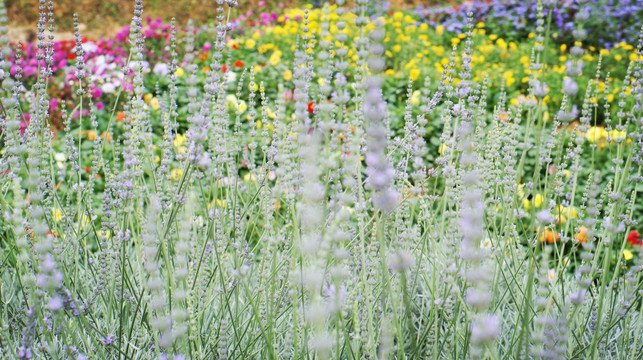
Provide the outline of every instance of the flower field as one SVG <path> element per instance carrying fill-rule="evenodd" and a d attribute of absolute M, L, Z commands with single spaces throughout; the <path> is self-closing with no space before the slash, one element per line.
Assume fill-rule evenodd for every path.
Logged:
<path fill-rule="evenodd" d="M 643 224 L 643 173 L 643 6 L 637 1 L 552 0 L 534 1 L 495 0 L 398 10 L 380 2 L 363 0 L 290 8 L 260 2 L 251 10 L 233 0 L 212 2 L 220 16 L 205 23 L 147 18 L 142 0 L 136 0 L 131 24 L 109 39 L 86 39 L 78 29 L 83 15 L 74 15 L 74 40 L 55 40 L 57 9 L 53 1 L 41 0 L 36 41 L 22 44 L 8 39 L 5 3 L 0 0 L 0 184 L 0 359 L 639 359 L 643 357 Z"/>

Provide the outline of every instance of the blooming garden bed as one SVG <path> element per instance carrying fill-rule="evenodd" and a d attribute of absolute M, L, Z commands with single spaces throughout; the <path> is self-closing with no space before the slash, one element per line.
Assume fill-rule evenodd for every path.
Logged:
<path fill-rule="evenodd" d="M 628 4 L 629 13 L 606 1 L 491 1 L 453 7 L 398 11 L 364 0 L 349 8 L 341 1 L 318 8 L 304 7 L 259 14 L 239 11 L 237 1 L 218 1 L 220 17 L 211 23 L 179 27 L 144 16 L 142 1 L 137 0 L 132 23 L 111 39 L 87 39 L 76 29 L 74 41 L 53 41 L 56 9 L 51 1 L 42 1 L 37 42 L 23 44 L 1 37 L 0 152 L 0 358 L 208 359 L 213 358 L 432 358 L 601 358 L 640 359 L 643 355 L 641 332 L 643 248 L 639 233 L 643 204 L 640 200 L 643 159 L 643 58 L 639 3 Z M 617 31 L 590 31 L 607 23 Z"/>

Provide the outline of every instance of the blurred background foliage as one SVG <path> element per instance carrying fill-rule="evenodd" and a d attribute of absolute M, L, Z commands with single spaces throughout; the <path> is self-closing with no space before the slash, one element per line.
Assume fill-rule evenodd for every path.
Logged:
<path fill-rule="evenodd" d="M 79 13 L 81 23 L 85 24 L 93 38 L 112 34 L 118 31 L 120 27 L 129 23 L 133 12 L 134 0 L 55 0 L 56 26 L 58 31 L 71 31 L 73 27 L 72 21 L 74 13 Z M 144 4 L 145 14 L 154 18 L 160 17 L 168 22 L 174 16 L 180 24 L 185 24 L 189 18 L 201 23 L 206 22 L 216 16 L 216 2 L 212 0 L 145 0 Z M 38 0 L 5 0 L 10 23 L 13 27 L 32 26 L 38 22 Z M 399 9 L 413 7 L 419 5 L 430 5 L 450 3 L 466 3 L 471 1 L 437 0 L 391 0 L 387 1 L 392 8 Z M 276 10 L 279 4 L 289 7 L 311 4 L 323 4 L 325 0 L 264 0 L 267 8 Z M 238 12 L 244 12 L 257 9 L 260 0 L 239 0 Z M 352 1 L 347 1 L 347 5 L 351 5 Z"/>

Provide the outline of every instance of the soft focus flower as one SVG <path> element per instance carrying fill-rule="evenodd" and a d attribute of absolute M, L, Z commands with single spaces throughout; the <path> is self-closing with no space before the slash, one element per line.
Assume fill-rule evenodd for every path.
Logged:
<path fill-rule="evenodd" d="M 163 63 L 156 63 L 153 69 L 153 73 L 164 76 L 165 75 L 169 74 L 169 69 L 167 64 Z M 179 75 L 177 74 L 177 76 L 181 76 Z"/>
<path fill-rule="evenodd" d="M 247 105 L 245 101 L 244 100 L 240 100 L 237 105 L 237 109 L 239 114 L 243 114 L 247 109 Z"/>
<path fill-rule="evenodd" d="M 270 65 L 274 66 L 278 65 L 281 61 L 282 52 L 278 49 L 273 52 L 274 53 L 270 56 L 269 61 Z"/>
<path fill-rule="evenodd" d="M 608 135 L 608 132 L 601 126 L 592 126 L 587 130 L 586 135 L 587 140 L 592 143 L 596 143 L 604 146 Z"/>
<path fill-rule="evenodd" d="M 106 82 L 101 86 L 101 90 L 105 93 L 112 93 L 114 92 L 116 88 L 114 84 L 110 82 Z"/>
<path fill-rule="evenodd" d="M 181 178 L 182 174 L 182 169 L 178 168 L 173 168 L 171 172 L 171 180 L 174 181 L 178 180 Z"/>
<path fill-rule="evenodd" d="M 540 207 L 542 204 L 544 198 L 543 197 L 541 194 L 536 194 L 533 201 L 535 207 Z"/>
<path fill-rule="evenodd" d="M 184 75 L 184 71 L 183 68 L 179 67 L 175 72 L 175 73 L 178 77 L 182 77 Z"/>
<path fill-rule="evenodd" d="M 56 208 L 52 208 L 52 218 L 54 222 L 59 222 L 61 219 L 62 221 L 62 214 L 60 210 L 61 209 Z"/>
<path fill-rule="evenodd" d="M 416 81 L 420 75 L 420 70 L 416 69 L 412 69 L 410 73 L 410 78 L 414 81 Z"/>
<path fill-rule="evenodd" d="M 544 231 L 540 232 L 539 241 L 542 242 L 546 242 L 550 244 L 558 241 L 559 239 L 558 233 L 547 228 Z"/>
<path fill-rule="evenodd" d="M 632 230 L 628 235 L 626 241 L 632 246 L 639 246 L 643 245 L 643 242 L 640 237 L 640 233 L 636 230 Z"/>
<path fill-rule="evenodd" d="M 96 131 L 90 130 L 88 130 L 87 133 L 87 139 L 90 140 L 94 140 L 97 136 L 97 135 Z"/>
<path fill-rule="evenodd" d="M 150 107 L 151 105 L 152 109 L 157 110 L 159 109 L 159 102 L 157 98 L 155 97 L 153 97 L 150 101 Z"/>
<path fill-rule="evenodd" d="M 633 254 L 630 250 L 626 249 L 623 250 L 623 255 L 625 260 L 628 261 L 632 259 L 633 259 Z"/>
<path fill-rule="evenodd" d="M 587 234 L 588 229 L 584 226 L 581 226 L 578 232 L 579 233 L 576 233 L 574 237 L 581 245 L 585 243 L 587 240 L 588 239 Z"/>
<path fill-rule="evenodd" d="M 293 75 L 292 71 L 290 70 L 286 70 L 283 75 L 283 79 L 286 81 L 290 81 L 292 79 Z"/>

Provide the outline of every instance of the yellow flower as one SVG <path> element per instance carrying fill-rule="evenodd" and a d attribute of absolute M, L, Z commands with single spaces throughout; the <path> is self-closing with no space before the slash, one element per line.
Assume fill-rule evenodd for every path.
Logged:
<path fill-rule="evenodd" d="M 412 104 L 414 105 L 418 105 L 420 102 L 420 92 L 421 91 L 417 90 L 413 92 L 411 97 L 410 99 Z"/>
<path fill-rule="evenodd" d="M 96 132 L 92 130 L 88 130 L 87 133 L 87 139 L 89 140 L 93 140 L 97 137 L 97 133 Z"/>
<path fill-rule="evenodd" d="M 148 93 L 144 95 L 144 98 L 143 98 L 146 103 L 149 103 L 153 96 L 151 93 Z"/>
<path fill-rule="evenodd" d="M 439 154 L 441 155 L 445 154 L 444 153 L 448 148 L 447 144 L 445 143 L 443 143 L 438 149 Z"/>
<path fill-rule="evenodd" d="M 184 75 L 184 71 L 180 66 L 175 72 L 175 73 L 178 77 L 182 77 Z"/>
<path fill-rule="evenodd" d="M 256 83 L 252 82 L 249 85 L 249 91 L 254 93 L 255 92 L 258 90 L 258 85 L 257 87 Z"/>
<path fill-rule="evenodd" d="M 537 194 L 534 198 L 534 204 L 536 207 L 540 207 L 542 204 L 543 200 L 543 196 L 541 194 Z"/>
<path fill-rule="evenodd" d="M 246 48 L 251 49 L 253 49 L 256 45 L 256 41 L 254 39 L 250 38 L 246 40 L 245 44 Z"/>
<path fill-rule="evenodd" d="M 253 182 L 257 181 L 257 177 L 256 175 L 251 173 L 248 173 L 244 175 L 243 179 L 247 182 Z"/>
<path fill-rule="evenodd" d="M 626 261 L 628 261 L 632 259 L 633 258 L 633 254 L 630 250 L 626 249 L 623 250 L 623 255 Z"/>
<path fill-rule="evenodd" d="M 176 168 L 171 171 L 171 180 L 174 181 L 178 180 L 181 178 L 182 174 L 182 169 L 178 168 Z"/>
<path fill-rule="evenodd" d="M 177 133 L 177 134 L 173 142 L 174 146 L 177 148 L 179 148 L 186 140 L 186 136 L 182 134 Z"/>
<path fill-rule="evenodd" d="M 237 105 L 237 109 L 239 114 L 243 114 L 247 109 L 247 105 L 245 101 L 244 100 L 240 100 Z"/>
<path fill-rule="evenodd" d="M 621 131 L 614 129 L 608 132 L 610 138 L 612 138 L 611 144 L 612 143 L 614 143 L 616 139 L 622 140 L 626 138 L 628 136 L 627 135 L 626 131 Z"/>
<path fill-rule="evenodd" d="M 410 71 L 410 76 L 413 81 L 417 80 L 420 75 L 420 70 L 416 69 L 414 69 Z"/>
<path fill-rule="evenodd" d="M 395 75 L 395 71 L 392 69 L 387 69 L 385 72 L 386 75 L 389 76 L 393 76 Z"/>
<path fill-rule="evenodd" d="M 506 41 L 502 39 L 498 39 L 495 44 L 503 50 L 507 50 L 507 45 Z"/>
<path fill-rule="evenodd" d="M 228 110 L 232 110 L 237 108 L 237 99 L 235 95 L 231 94 L 230 94 L 226 96 L 225 100 L 225 104 Z"/>
<path fill-rule="evenodd" d="M 394 52 L 398 52 L 398 53 L 400 52 L 402 48 L 401 45 L 397 44 L 393 46 L 393 50 Z"/>
<path fill-rule="evenodd" d="M 283 79 L 286 81 L 290 81 L 292 79 L 293 75 L 292 71 L 290 70 L 286 70 L 283 75 Z"/>
<path fill-rule="evenodd" d="M 151 105 L 152 109 L 157 110 L 159 109 L 159 102 L 157 98 L 155 97 L 150 100 L 150 107 Z"/>
<path fill-rule="evenodd" d="M 59 222 L 61 219 L 62 221 L 62 214 L 60 210 L 61 209 L 56 208 L 52 208 L 52 217 L 54 222 Z"/>
<path fill-rule="evenodd" d="M 586 137 L 589 142 L 596 143 L 602 143 L 606 140 L 608 133 L 603 127 L 599 126 L 594 126 L 589 128 L 586 134 Z"/>
<path fill-rule="evenodd" d="M 440 25 L 438 26 L 437 26 L 435 30 L 438 35 L 442 36 L 444 32 L 445 29 L 444 26 Z"/>
<path fill-rule="evenodd" d="M 267 108 L 266 112 L 268 116 L 270 119 L 274 119 L 276 118 L 276 114 L 272 109 L 268 108 Z"/>
<path fill-rule="evenodd" d="M 282 52 L 279 50 L 275 50 L 271 56 L 270 55 L 269 61 L 270 65 L 275 66 L 280 63 L 281 59 Z"/>
<path fill-rule="evenodd" d="M 476 26 L 479 28 L 483 28 L 485 26 L 484 22 L 478 22 Z"/>
<path fill-rule="evenodd" d="M 522 202 L 523 202 L 523 206 L 526 211 L 529 211 L 531 208 L 531 204 L 529 200 L 527 199 L 523 199 Z"/>

